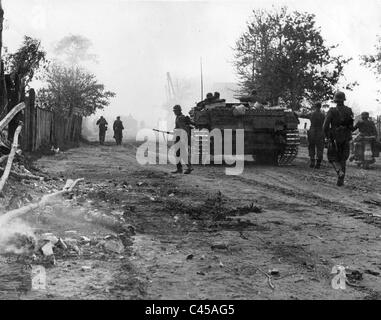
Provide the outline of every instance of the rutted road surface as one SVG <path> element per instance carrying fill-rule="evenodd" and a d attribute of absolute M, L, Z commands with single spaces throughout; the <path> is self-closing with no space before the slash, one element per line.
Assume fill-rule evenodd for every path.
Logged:
<path fill-rule="evenodd" d="M 381 196 L 380 192 L 381 168 L 379 163 L 373 170 L 365 171 L 350 165 L 346 185 L 341 188 L 336 187 L 334 172 L 326 163 L 321 170 L 308 169 L 306 157 L 299 156 L 291 167 L 278 167 L 246 165 L 244 174 L 239 176 L 227 176 L 222 166 L 196 166 L 191 175 L 171 175 L 172 165 L 139 166 L 135 159 L 135 148 L 131 145 L 121 147 L 109 146 L 83 146 L 55 156 L 41 158 L 36 164 L 51 176 L 63 178 L 85 178 L 85 183 L 79 186 L 72 199 L 64 202 L 70 208 L 53 211 L 53 216 L 60 212 L 59 220 L 51 218 L 56 223 L 45 222 L 45 232 L 60 232 L 71 229 L 82 229 L 99 237 L 110 232 L 102 221 L 92 218 L 83 220 L 82 216 L 94 211 L 112 217 L 120 215 L 122 224 L 131 226 L 134 231 L 124 236 L 125 251 L 117 256 L 91 254 L 77 262 L 77 271 L 67 270 L 68 258 L 58 259 L 55 267 L 47 270 L 48 282 L 47 292 L 40 294 L 41 298 L 148 299 L 381 299 Z M 345 290 L 333 290 L 331 269 L 336 265 L 348 266 L 348 283 Z M 91 264 L 93 269 L 83 274 L 78 270 L 83 263 Z M 36 297 L 27 293 L 23 298 Z"/>

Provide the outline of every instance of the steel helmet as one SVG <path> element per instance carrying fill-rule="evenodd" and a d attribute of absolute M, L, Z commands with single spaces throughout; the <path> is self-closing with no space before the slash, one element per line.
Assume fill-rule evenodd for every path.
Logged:
<path fill-rule="evenodd" d="M 369 112 L 363 112 L 362 111 L 361 116 L 364 120 L 365 117 L 365 119 L 369 118 Z"/>
<path fill-rule="evenodd" d="M 213 94 L 211 93 L 207 93 L 206 98 L 210 98 L 209 99 L 213 98 Z"/>
<path fill-rule="evenodd" d="M 182 110 L 180 105 L 176 105 L 173 107 L 173 111 L 177 111 L 175 110 L 181 111 Z"/>
<path fill-rule="evenodd" d="M 346 97 L 344 92 L 338 91 L 337 91 L 334 96 L 334 97 L 333 101 L 336 102 L 342 102 L 346 100 Z"/>

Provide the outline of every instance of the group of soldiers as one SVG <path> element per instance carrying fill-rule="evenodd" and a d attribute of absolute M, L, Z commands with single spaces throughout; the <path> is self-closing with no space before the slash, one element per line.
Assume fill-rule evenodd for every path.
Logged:
<path fill-rule="evenodd" d="M 352 110 L 344 104 L 346 97 L 344 92 L 339 91 L 334 94 L 333 102 L 336 103 L 336 107 L 330 108 L 326 116 L 321 112 L 322 103 L 316 103 L 314 107 L 314 111 L 310 116 L 311 126 L 308 132 L 308 146 L 310 161 L 310 167 L 319 169 L 321 165 L 325 143 L 326 140 L 328 144 L 327 156 L 328 160 L 333 166 L 337 174 L 337 185 L 341 187 L 344 183 L 346 168 L 346 163 L 350 155 L 350 142 L 352 139 L 352 132 L 358 129 L 361 135 L 367 136 L 370 135 L 377 136 L 377 131 L 374 123 L 369 118 L 369 113 L 364 111 L 361 115 L 361 119 L 354 126 L 354 118 Z"/>
<path fill-rule="evenodd" d="M 220 99 L 220 93 L 218 92 L 214 92 L 214 94 L 210 92 L 211 93 L 207 93 L 206 97 L 207 98 L 197 103 L 196 108 L 199 110 L 201 110 L 207 105 L 223 102 L 227 101 L 224 99 Z"/>
<path fill-rule="evenodd" d="M 377 136 L 377 131 L 375 125 L 369 118 L 369 113 L 364 111 L 361 115 L 361 119 L 354 126 L 354 116 L 352 110 L 344 104 L 346 97 L 344 92 L 339 91 L 335 93 L 333 101 L 337 106 L 330 108 L 326 116 L 321 112 L 322 104 L 319 102 L 314 105 L 314 110 L 309 117 L 311 124 L 308 134 L 308 148 L 311 168 L 320 169 L 322 161 L 325 143 L 327 142 L 328 146 L 327 155 L 328 160 L 333 166 L 337 174 L 337 185 L 341 187 L 344 183 L 346 168 L 346 163 L 350 154 L 350 142 L 352 139 L 352 132 L 358 129 L 360 134 Z M 185 131 L 188 137 L 190 137 L 192 123 L 189 117 L 184 115 L 180 105 L 174 105 L 173 110 L 176 117 L 175 124 L 175 129 L 181 129 Z M 187 155 L 187 159 L 179 159 L 176 170 L 171 173 L 183 173 L 183 169 L 182 162 L 186 164 L 186 169 L 183 174 L 190 174 L 193 170 L 190 160 L 190 139 L 188 139 L 188 145 L 184 147 L 188 150 Z M 119 115 L 113 124 L 114 136 L 117 146 L 122 143 L 124 127 Z M 108 123 L 102 115 L 96 124 L 99 126 L 99 142 L 103 146 Z M 215 103 L 221 101 L 218 91 L 214 94 L 208 93 L 207 98 L 199 103 L 198 107 L 203 108 L 206 104 Z M 176 153 L 177 158 L 182 156 L 179 148 Z M 176 135 L 176 142 L 181 141 L 180 136 Z"/>
<path fill-rule="evenodd" d="M 113 125 L 114 136 L 113 137 L 115 140 L 117 145 L 121 145 L 122 143 L 124 127 L 119 115 L 114 122 Z M 95 124 L 99 126 L 99 139 L 100 145 L 104 145 L 105 139 L 105 135 L 108 128 L 108 124 L 106 120 L 102 115 Z"/>
<path fill-rule="evenodd" d="M 330 108 L 326 116 L 321 111 L 322 105 L 320 102 L 315 104 L 314 111 L 310 116 L 311 126 L 308 132 L 308 146 L 310 161 L 310 168 L 320 169 L 323 158 L 324 147 L 326 141 L 328 146 L 327 156 L 328 160 L 333 166 L 337 174 L 337 186 L 343 186 L 346 172 L 346 163 L 350 155 L 350 142 L 352 139 L 352 132 L 358 129 L 361 135 L 368 136 L 377 136 L 377 131 L 375 125 L 369 118 L 369 113 L 364 111 L 361 115 L 361 119 L 354 126 L 354 116 L 352 110 L 344 104 L 346 97 L 344 92 L 339 91 L 335 93 L 333 101 L 337 106 Z M 175 129 L 181 129 L 185 131 L 189 138 L 192 123 L 188 116 L 183 115 L 180 105 L 175 105 L 173 109 L 176 116 L 176 122 Z M 219 99 L 219 94 L 214 96 L 212 94 L 208 94 L 206 99 L 197 105 L 201 108 L 206 104 Z M 184 173 L 188 174 L 193 170 L 189 160 L 189 151 L 187 161 L 185 161 L 187 168 Z M 183 173 L 181 161 L 177 162 L 177 169 L 172 173 Z M 180 150 L 177 150 L 176 156 L 180 157 Z M 176 142 L 180 141 L 180 137 L 176 137 Z M 188 138 L 188 144 L 191 142 Z"/>

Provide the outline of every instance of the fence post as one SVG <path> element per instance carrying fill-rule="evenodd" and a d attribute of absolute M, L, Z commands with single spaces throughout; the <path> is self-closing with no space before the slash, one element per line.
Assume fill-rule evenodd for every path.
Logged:
<path fill-rule="evenodd" d="M 28 147 L 29 151 L 34 151 L 34 147 L 36 128 L 37 122 L 36 122 L 35 101 L 35 93 L 34 89 L 30 89 L 29 91 L 28 106 L 27 106 L 29 113 L 29 132 L 28 137 L 29 135 L 28 143 Z"/>

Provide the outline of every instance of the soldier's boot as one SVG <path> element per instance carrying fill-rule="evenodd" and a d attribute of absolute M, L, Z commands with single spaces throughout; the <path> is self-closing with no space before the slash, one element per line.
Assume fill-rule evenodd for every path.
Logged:
<path fill-rule="evenodd" d="M 175 169 L 177 170 L 170 172 L 174 174 L 183 173 L 182 165 L 179 163 L 177 165 L 177 169 Z"/>
<path fill-rule="evenodd" d="M 310 166 L 308 167 L 313 168 L 315 167 L 315 159 L 312 159 L 311 157 L 310 162 Z"/>
<path fill-rule="evenodd" d="M 321 165 L 321 161 L 323 160 L 318 159 L 314 168 L 316 169 L 320 169 Z"/>
<path fill-rule="evenodd" d="M 188 166 L 186 170 L 185 169 L 184 174 L 190 174 L 193 170 L 193 168 L 189 166 Z"/>
<path fill-rule="evenodd" d="M 339 169 L 338 174 L 337 186 L 342 186 L 344 185 L 345 171 L 341 170 L 340 171 Z"/>

